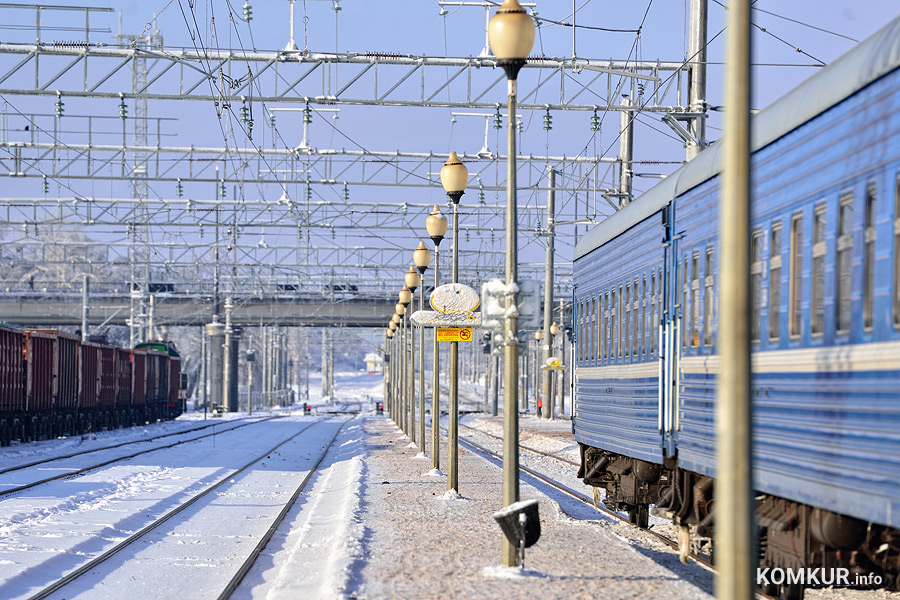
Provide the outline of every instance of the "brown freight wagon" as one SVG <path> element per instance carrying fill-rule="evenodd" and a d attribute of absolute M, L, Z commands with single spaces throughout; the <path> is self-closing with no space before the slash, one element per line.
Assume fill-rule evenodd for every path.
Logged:
<path fill-rule="evenodd" d="M 25 380 L 25 364 L 24 360 L 25 332 L 0 326 L 0 445 L 9 446 L 12 439 L 24 440 L 25 406 L 24 386 Z"/>
<path fill-rule="evenodd" d="M 167 417 L 166 405 L 169 399 L 169 353 L 147 348 L 147 389 L 146 406 L 147 418 L 149 422 L 154 422 L 158 419 L 162 419 Z"/>
<path fill-rule="evenodd" d="M 132 370 L 132 411 L 136 425 L 146 423 L 147 376 L 147 350 L 143 349 L 132 349 L 130 355 Z"/>
<path fill-rule="evenodd" d="M 51 437 L 55 363 L 54 357 L 56 336 L 52 332 L 25 331 L 26 339 L 24 356 L 26 373 L 25 386 L 25 408 L 27 415 L 25 426 L 25 438 L 29 440 Z"/>
<path fill-rule="evenodd" d="M 132 393 L 132 367 L 131 354 L 130 350 L 115 348 L 116 356 L 116 367 L 115 408 L 119 425 L 125 427 L 132 426 L 135 422 Z"/>
<path fill-rule="evenodd" d="M 169 388 L 168 401 L 166 406 L 167 410 L 167 418 L 173 419 L 179 416 L 183 411 L 183 400 L 180 393 L 180 357 L 169 356 Z"/>

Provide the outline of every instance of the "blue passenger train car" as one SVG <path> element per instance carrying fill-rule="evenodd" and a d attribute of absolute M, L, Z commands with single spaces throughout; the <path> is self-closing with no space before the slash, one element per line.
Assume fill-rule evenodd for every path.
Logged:
<path fill-rule="evenodd" d="M 843 567 L 881 574 L 888 586 L 896 586 L 900 567 L 900 72 L 900 22 L 899 18 L 753 118 L 751 273 L 753 357 L 754 470 L 763 567 Z M 710 539 L 714 520 L 715 433 L 714 406 L 719 363 L 716 338 L 719 274 L 718 205 L 722 152 L 715 144 L 637 200 L 589 232 L 575 248 L 574 295 L 576 340 L 575 428 L 582 455 L 580 474 L 586 484 L 606 489 L 606 504 L 646 526 L 651 504 L 655 514 L 673 519 L 697 540 Z"/>

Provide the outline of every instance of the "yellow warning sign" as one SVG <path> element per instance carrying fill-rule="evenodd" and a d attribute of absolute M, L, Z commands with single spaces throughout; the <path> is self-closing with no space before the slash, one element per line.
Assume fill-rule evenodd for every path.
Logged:
<path fill-rule="evenodd" d="M 436 328 L 437 336 L 437 340 L 440 342 L 470 342 L 472 339 L 472 328 Z"/>

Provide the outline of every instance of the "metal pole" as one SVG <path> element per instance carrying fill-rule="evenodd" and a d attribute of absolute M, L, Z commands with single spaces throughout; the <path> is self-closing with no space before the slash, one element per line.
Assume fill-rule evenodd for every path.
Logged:
<path fill-rule="evenodd" d="M 408 366 L 409 371 L 408 382 L 409 412 L 409 420 L 408 427 L 411 443 L 416 443 L 416 408 L 415 385 L 415 332 L 412 323 L 409 319 L 412 313 L 413 299 L 411 296 L 409 306 L 406 316 L 408 324 L 410 343 L 410 354 Z"/>
<path fill-rule="evenodd" d="M 227 411 L 232 411 L 231 405 L 234 400 L 231 398 L 232 386 L 232 364 L 235 357 L 232 357 L 232 325 L 231 321 L 232 315 L 232 305 L 230 296 L 225 299 L 225 320 L 223 354 L 223 370 L 222 374 L 223 384 L 223 409 Z"/>
<path fill-rule="evenodd" d="M 88 329 L 90 305 L 89 302 L 89 275 L 85 274 L 83 277 L 82 302 L 82 312 L 81 331 L 82 341 L 88 341 Z"/>
<path fill-rule="evenodd" d="M 321 388 L 322 397 L 327 403 L 327 398 L 329 394 L 328 385 L 328 328 L 322 328 L 322 340 L 321 371 L 322 375 Z"/>
<path fill-rule="evenodd" d="M 420 326 L 419 363 L 419 381 L 420 385 L 419 404 L 419 444 L 418 448 L 420 453 L 425 453 L 425 328 Z M 420 277 L 420 287 L 419 310 L 424 310 L 424 298 L 425 284 L 424 277 Z"/>
<path fill-rule="evenodd" d="M 458 418 L 459 414 L 458 399 L 458 342 L 450 342 L 450 370 L 449 393 L 448 438 L 448 449 L 449 453 L 448 466 L 448 490 L 458 491 Z M 458 209 L 458 202 L 453 202 L 453 228 L 452 251 L 452 283 L 458 283 L 458 245 L 459 233 L 458 224 L 459 220 Z"/>
<path fill-rule="evenodd" d="M 620 148 L 619 201 L 620 208 L 630 203 L 632 199 L 633 155 L 633 112 L 623 110 L 620 114 Z M 621 102 L 622 106 L 631 106 L 632 102 L 627 95 L 623 95 Z"/>
<path fill-rule="evenodd" d="M 147 331 L 144 337 L 145 341 L 155 341 L 155 337 L 154 333 L 155 329 L 155 295 L 149 295 L 148 314 Z"/>
<path fill-rule="evenodd" d="M 703 114 L 689 123 L 689 131 L 699 143 L 689 142 L 686 148 L 687 160 L 691 160 L 707 145 L 706 136 L 706 100 L 707 22 L 708 0 L 691 0 L 689 21 L 690 25 L 688 88 L 690 111 Z"/>
<path fill-rule="evenodd" d="M 491 359 L 492 366 L 491 370 L 493 383 L 492 388 L 492 401 L 490 409 L 491 416 L 498 416 L 499 404 L 500 381 L 499 377 L 500 367 L 500 358 L 499 354 L 491 355 L 492 361 Z"/>
<path fill-rule="evenodd" d="M 716 592 L 718 597 L 733 600 L 754 599 L 755 533 L 752 475 L 752 413 L 750 389 L 749 247 L 750 211 L 750 167 L 751 29 L 749 0 L 734 0 L 728 5 L 727 28 L 725 104 L 727 108 L 725 118 L 723 186 L 720 203 L 721 283 L 719 334 L 721 365 L 718 374 L 719 387 L 716 404 L 717 462 L 715 543 L 717 560 Z"/>
<path fill-rule="evenodd" d="M 432 469 L 440 469 L 440 439 L 439 431 L 440 409 L 440 387 L 439 382 L 440 362 L 439 345 L 435 329 L 433 333 L 432 389 Z M 434 278 L 434 282 L 435 290 L 439 285 L 439 245 L 435 243 Z"/>
<path fill-rule="evenodd" d="M 248 394 L 247 408 L 248 414 L 252 416 L 252 403 L 253 381 L 253 370 L 254 362 L 247 360 L 248 374 L 248 382 L 247 386 Z"/>
<path fill-rule="evenodd" d="M 198 379 L 198 401 L 201 402 L 204 408 L 204 415 L 206 414 L 207 398 L 207 342 L 205 334 L 205 329 L 202 325 L 200 328 L 200 358 L 201 362 Z"/>
<path fill-rule="evenodd" d="M 518 319 L 514 309 L 517 305 L 517 226 L 515 113 L 516 105 L 516 80 L 510 78 L 508 92 L 508 137 L 506 236 L 506 279 L 507 293 L 505 333 L 504 341 L 504 436 L 502 501 L 504 507 L 519 501 L 519 477 L 517 387 L 518 377 L 518 340 L 517 335 Z M 517 548 L 503 536 L 502 562 L 504 566 L 517 566 Z"/>
<path fill-rule="evenodd" d="M 551 418 L 551 408 L 550 383 L 552 376 L 551 370 L 541 368 L 551 356 L 552 335 L 550 331 L 552 322 L 553 304 L 553 281 L 555 250 L 555 171 L 551 168 L 548 172 L 547 225 L 547 243 L 545 265 L 544 302 L 542 344 L 543 351 L 537 368 L 541 374 L 541 396 L 543 405 L 541 413 L 542 418 Z"/>

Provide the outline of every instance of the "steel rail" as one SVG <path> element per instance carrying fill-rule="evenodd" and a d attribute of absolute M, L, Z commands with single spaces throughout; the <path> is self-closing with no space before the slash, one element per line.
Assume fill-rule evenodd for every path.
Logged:
<path fill-rule="evenodd" d="M 270 526 L 267 531 L 244 562 L 219 596 L 217 600 L 227 600 L 232 595 L 282 523 L 327 454 L 339 434 L 348 421 L 344 421 L 337 430 L 318 459 L 305 476 L 292 495 L 290 499 Z"/>
<path fill-rule="evenodd" d="M 4 498 L 18 492 L 33 488 L 46 483 L 66 478 L 80 475 L 117 462 L 121 462 L 127 460 L 149 453 L 167 449 L 180 445 L 196 441 L 223 433 L 227 433 L 243 427 L 279 417 L 270 417 L 266 419 L 245 423 L 216 432 L 216 431 L 187 440 L 183 440 L 163 446 L 148 449 L 132 454 L 111 459 L 104 462 L 80 469 L 63 473 L 47 478 L 9 489 L 0 491 L 0 498 Z"/>
<path fill-rule="evenodd" d="M 60 455 L 19 465 L 8 467 L 0 470 L 0 475 L 11 472 L 43 464 L 101 451 L 113 449 L 133 444 L 142 443 L 174 436 L 187 434 L 203 430 L 224 423 L 218 422 L 174 432 L 172 432 L 152 437 L 133 440 L 124 442 L 117 444 L 87 450 L 64 455 Z"/>
<path fill-rule="evenodd" d="M 297 433 L 287 438 L 251 460 L 237 470 L 229 473 L 217 482 L 170 511 L 155 521 L 131 535 L 97 557 L 89 561 L 41 591 L 32 596 L 27 600 L 41 600 L 104 562 L 119 552 L 194 504 L 249 468 L 254 464 L 264 459 L 277 449 L 298 437 L 312 426 L 325 420 L 321 419 L 307 425 Z"/>

